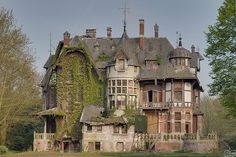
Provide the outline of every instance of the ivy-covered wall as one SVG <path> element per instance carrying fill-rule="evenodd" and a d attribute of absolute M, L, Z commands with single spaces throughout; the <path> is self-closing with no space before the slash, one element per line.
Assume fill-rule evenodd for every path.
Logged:
<path fill-rule="evenodd" d="M 57 66 L 55 67 L 57 74 L 57 81 L 56 85 L 57 93 L 57 104 L 60 110 L 64 110 L 67 115 L 62 118 L 57 118 L 56 138 L 61 140 L 63 136 L 71 137 L 78 140 L 81 135 L 79 134 L 81 130 L 79 124 L 79 120 L 83 107 L 90 104 L 103 106 L 104 102 L 104 97 L 102 92 L 104 87 L 103 83 L 98 80 L 98 76 L 96 71 L 93 65 L 94 65 L 89 56 L 84 48 L 79 46 L 77 47 L 70 47 L 64 48 L 57 62 Z"/>

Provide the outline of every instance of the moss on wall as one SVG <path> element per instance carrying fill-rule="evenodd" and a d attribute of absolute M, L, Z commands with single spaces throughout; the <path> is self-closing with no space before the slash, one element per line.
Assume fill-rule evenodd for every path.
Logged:
<path fill-rule="evenodd" d="M 80 135 L 81 127 L 79 124 L 79 120 L 83 107 L 90 104 L 97 105 L 104 105 L 104 100 L 103 96 L 101 92 L 103 89 L 103 84 L 98 80 L 98 76 L 93 63 L 84 47 L 82 45 L 78 45 L 78 47 L 70 47 L 64 48 L 57 62 L 57 66 L 54 67 L 57 69 L 57 85 L 56 83 L 57 91 L 57 103 L 59 108 L 66 112 L 66 116 L 64 116 L 62 120 L 58 119 L 57 124 L 57 129 L 56 138 L 59 139 L 64 138 L 62 137 L 66 135 L 74 139 L 79 139 Z"/>

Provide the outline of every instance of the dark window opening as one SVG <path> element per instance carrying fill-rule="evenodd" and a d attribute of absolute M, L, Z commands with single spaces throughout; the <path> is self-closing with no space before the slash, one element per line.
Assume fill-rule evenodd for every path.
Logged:
<path fill-rule="evenodd" d="M 190 124 L 188 123 L 186 123 L 185 128 L 186 133 L 189 133 L 190 131 Z"/>
<path fill-rule="evenodd" d="M 127 132 L 127 127 L 128 126 L 124 125 L 122 127 L 122 134 L 126 134 Z"/>
<path fill-rule="evenodd" d="M 148 100 L 149 102 L 153 102 L 153 91 L 148 91 Z"/>
<path fill-rule="evenodd" d="M 92 131 L 92 126 L 88 124 L 87 127 L 87 131 Z"/>
<path fill-rule="evenodd" d="M 101 146 L 100 142 L 95 142 L 95 151 L 100 151 L 100 146 Z"/>
<path fill-rule="evenodd" d="M 169 121 L 167 124 L 167 133 L 170 133 L 171 131 L 171 123 Z"/>

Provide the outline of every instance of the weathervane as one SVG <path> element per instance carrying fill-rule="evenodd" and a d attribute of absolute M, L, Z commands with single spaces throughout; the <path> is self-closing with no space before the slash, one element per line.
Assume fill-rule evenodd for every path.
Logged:
<path fill-rule="evenodd" d="M 127 12 L 129 12 L 130 8 L 127 8 L 126 5 L 126 0 L 125 1 L 124 8 L 119 8 L 123 10 L 124 16 L 124 22 L 123 20 L 124 24 L 123 28 L 124 26 L 124 32 L 126 32 L 126 22 L 127 16 Z"/>

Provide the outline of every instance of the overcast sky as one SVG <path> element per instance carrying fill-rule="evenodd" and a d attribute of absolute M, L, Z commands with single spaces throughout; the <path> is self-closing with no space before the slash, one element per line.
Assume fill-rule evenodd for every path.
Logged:
<path fill-rule="evenodd" d="M 51 32 L 52 50 L 54 51 L 59 41 L 62 40 L 64 31 L 69 31 L 72 36 L 85 34 L 85 28 L 96 28 L 98 37 L 106 37 L 106 27 L 111 26 L 112 28 L 112 35 L 119 38 L 122 34 L 123 28 L 123 14 L 120 8 L 124 8 L 124 0 L 0 0 L 0 7 L 12 10 L 18 26 L 22 27 L 23 31 L 31 41 L 30 47 L 34 50 L 36 58 L 36 67 L 39 72 L 44 73 L 43 66 L 49 56 L 50 44 L 50 34 Z M 160 36 L 167 37 L 174 47 L 176 45 L 176 31 L 181 32 L 183 40 L 183 47 L 189 49 L 193 43 L 199 51 L 203 54 L 204 50 L 207 46 L 204 33 L 207 32 L 208 26 L 214 24 L 216 20 L 218 9 L 222 4 L 224 0 L 127 0 L 127 7 L 130 8 L 127 17 L 127 30 L 129 37 L 137 37 L 139 34 L 138 20 L 142 18 L 145 19 L 145 37 L 152 37 L 154 33 L 153 30 L 153 26 L 156 22 L 160 27 Z M 211 81 L 209 75 L 210 67 L 206 58 L 201 64 L 201 70 L 199 78 L 206 94 L 208 89 L 207 86 Z"/>

